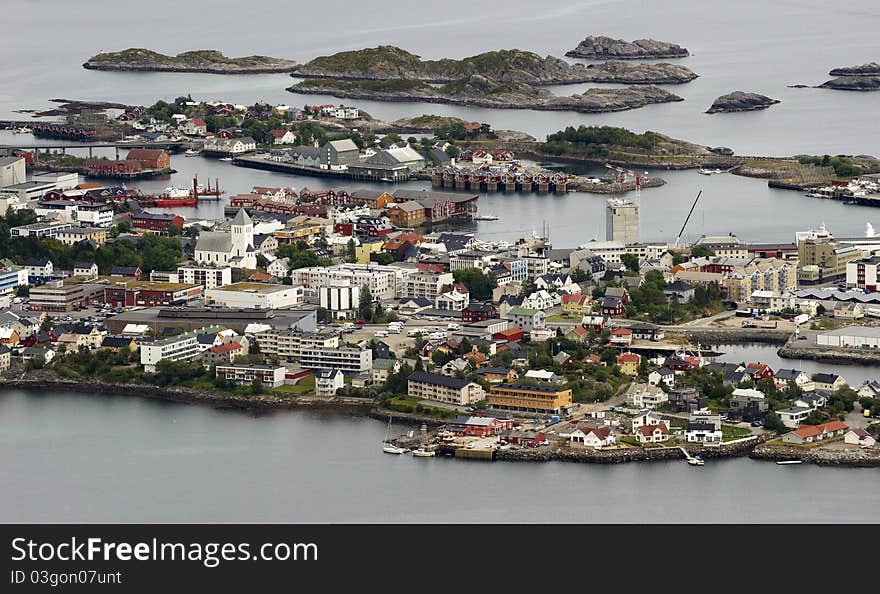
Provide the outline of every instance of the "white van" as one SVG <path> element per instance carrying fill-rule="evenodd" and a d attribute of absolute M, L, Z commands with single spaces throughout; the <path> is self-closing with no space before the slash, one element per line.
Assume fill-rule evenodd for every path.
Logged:
<path fill-rule="evenodd" d="M 379 330 L 374 333 L 374 336 L 378 338 L 383 338 L 388 336 L 388 332 L 387 331 Z"/>
<path fill-rule="evenodd" d="M 461 328 L 460 324 L 454 323 L 449 323 L 447 326 L 447 330 L 454 331 L 460 330 Z"/>

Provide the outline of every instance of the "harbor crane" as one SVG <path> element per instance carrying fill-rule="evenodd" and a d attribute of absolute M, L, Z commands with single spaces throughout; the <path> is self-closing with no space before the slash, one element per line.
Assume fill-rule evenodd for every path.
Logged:
<path fill-rule="evenodd" d="M 702 192 L 700 189 L 689 211 L 687 216 L 677 237 L 673 247 L 676 248 L 678 247 L 686 226 L 698 202 Z"/>

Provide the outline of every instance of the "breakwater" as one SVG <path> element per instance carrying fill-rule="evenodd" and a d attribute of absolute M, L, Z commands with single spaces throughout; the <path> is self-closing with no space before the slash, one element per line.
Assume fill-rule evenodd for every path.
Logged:
<path fill-rule="evenodd" d="M 773 461 L 790 461 L 799 460 L 803 462 L 826 466 L 861 467 L 880 467 L 880 448 L 839 449 L 805 448 L 795 446 L 773 445 L 763 444 L 753 449 L 749 457 L 756 460 Z"/>

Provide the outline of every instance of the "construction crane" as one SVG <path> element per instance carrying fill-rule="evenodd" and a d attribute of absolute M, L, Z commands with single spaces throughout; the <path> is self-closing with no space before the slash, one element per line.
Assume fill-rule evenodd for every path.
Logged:
<path fill-rule="evenodd" d="M 694 210 L 701 195 L 702 191 L 701 189 L 697 195 L 692 205 L 686 218 L 680 231 L 673 247 L 677 248 L 678 246 L 686 226 Z"/>

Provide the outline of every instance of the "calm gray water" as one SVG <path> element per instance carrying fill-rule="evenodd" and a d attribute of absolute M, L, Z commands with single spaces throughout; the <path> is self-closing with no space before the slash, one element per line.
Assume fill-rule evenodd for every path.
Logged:
<path fill-rule="evenodd" d="M 875 503 L 877 470 L 819 468 L 811 465 L 788 467 L 745 459 L 711 461 L 697 470 L 682 461 L 608 466 L 559 463 L 493 463 L 389 456 L 379 451 L 386 424 L 375 420 L 294 412 L 280 412 L 263 416 L 128 397 L 70 394 L 40 394 L 11 391 L 0 394 L 0 522 L 586 522 L 880 522 Z M 808 505 L 801 497 L 810 492 Z"/>
<path fill-rule="evenodd" d="M 135 0 L 91 0 L 86 11 L 81 3 L 62 0 L 9 3 L 5 15 L 14 26 L 5 28 L 0 40 L 0 116 L 22 107 L 44 107 L 52 97 L 148 103 L 160 95 L 170 98 L 190 92 L 196 98 L 249 102 L 257 99 L 298 105 L 323 99 L 284 92 L 292 80 L 284 74 L 237 77 L 210 75 L 85 72 L 79 65 L 95 53 L 135 46 L 170 53 L 199 48 L 217 48 L 229 55 L 260 53 L 306 61 L 318 55 L 382 44 L 395 44 L 428 58 L 461 57 L 488 50 L 517 47 L 560 57 L 588 34 L 602 34 L 629 39 L 648 37 L 680 43 L 694 54 L 681 61 L 701 76 L 689 84 L 669 87 L 686 101 L 612 114 L 587 114 L 469 109 L 427 104 L 359 103 L 376 117 L 390 118 L 427 113 L 452 114 L 492 123 L 496 128 L 521 129 L 539 137 L 569 124 L 620 124 L 639 131 L 649 129 L 712 145 L 727 145 L 742 153 L 784 155 L 801 152 L 876 153 L 878 93 L 850 93 L 817 89 L 790 89 L 786 85 L 823 83 L 830 68 L 878 60 L 876 34 L 880 19 L 880 7 L 872 0 L 855 0 L 839 6 L 820 0 L 744 0 L 732 6 L 715 6 L 702 0 L 611 0 L 561 1 L 537 5 L 527 0 L 510 0 L 502 6 L 459 0 L 419 4 L 419 10 L 399 10 L 401 4 L 387 0 L 369 3 L 341 0 L 331 10 L 319 3 L 280 3 L 270 0 L 251 0 L 245 10 L 234 0 L 215 0 L 209 4 L 156 0 L 147 11 Z M 703 113 L 718 95 L 736 90 L 762 92 L 783 102 L 762 112 L 708 115 Z M 588 86 L 575 84 L 571 92 Z"/>

